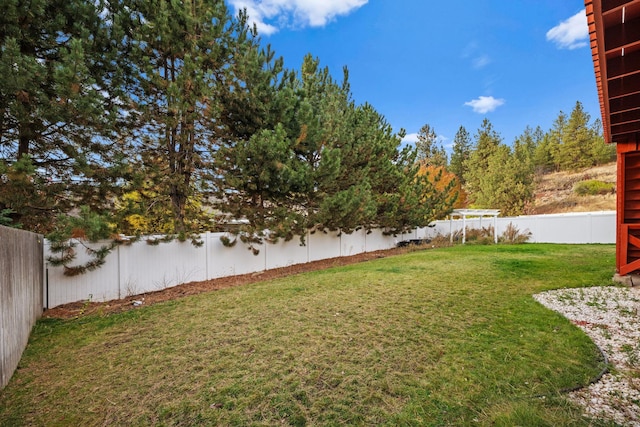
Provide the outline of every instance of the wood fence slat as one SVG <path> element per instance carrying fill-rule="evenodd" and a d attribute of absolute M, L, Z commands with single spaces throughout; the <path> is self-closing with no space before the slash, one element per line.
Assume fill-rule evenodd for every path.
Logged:
<path fill-rule="evenodd" d="M 0 226 L 0 389 L 4 388 L 8 383 L 20 360 L 22 353 L 26 347 L 31 329 L 43 311 L 43 292 L 44 278 L 43 255 L 43 237 L 37 234 Z"/>

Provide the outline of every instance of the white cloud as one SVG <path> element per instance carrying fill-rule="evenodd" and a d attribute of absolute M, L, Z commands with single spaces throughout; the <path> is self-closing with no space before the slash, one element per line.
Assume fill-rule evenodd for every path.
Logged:
<path fill-rule="evenodd" d="M 585 9 L 584 9 L 552 28 L 546 33 L 546 37 L 547 41 L 554 42 L 558 48 L 571 50 L 583 47 L 588 45 L 589 32 Z"/>
<path fill-rule="evenodd" d="M 464 105 L 472 107 L 473 111 L 480 114 L 483 114 L 494 111 L 497 108 L 505 103 L 505 99 L 497 99 L 492 96 L 481 96 L 477 99 L 475 99 L 465 103 Z"/>
<path fill-rule="evenodd" d="M 304 27 L 308 26 L 315 27 L 322 27 L 339 16 L 346 15 L 366 4 L 369 0 L 228 0 L 236 11 L 246 8 L 251 26 L 255 23 L 260 35 L 269 35 L 277 32 L 279 28 L 289 26 Z M 275 21 L 275 23 L 266 23 Z"/>

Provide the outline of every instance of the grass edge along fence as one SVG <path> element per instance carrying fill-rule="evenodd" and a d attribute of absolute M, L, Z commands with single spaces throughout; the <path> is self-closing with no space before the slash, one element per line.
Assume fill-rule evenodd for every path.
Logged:
<path fill-rule="evenodd" d="M 0 390 L 4 388 L 8 383 L 19 363 L 22 353 L 26 347 L 31 330 L 37 319 L 41 316 L 43 309 L 43 278 L 44 274 L 43 261 L 43 236 L 29 232 L 6 227 L 0 225 Z"/>
<path fill-rule="evenodd" d="M 224 246 L 220 240 L 221 233 L 206 233 L 202 235 L 203 245 L 197 248 L 187 242 L 172 242 L 151 246 L 142 241 L 116 248 L 106 259 L 106 264 L 99 269 L 73 277 L 65 276 L 61 267 L 48 267 L 48 281 L 45 292 L 46 307 L 50 308 L 67 303 L 81 301 L 107 301 L 164 289 L 184 283 L 207 280 L 234 275 L 247 274 L 319 260 L 352 255 L 395 247 L 399 242 L 414 239 L 426 239 L 457 232 L 464 226 L 470 229 L 479 229 L 494 225 L 493 219 L 484 217 L 450 221 L 436 221 L 432 227 L 421 228 L 409 233 L 396 236 L 385 236 L 379 229 L 367 234 L 363 229 L 350 234 L 336 232 L 307 234 L 305 246 L 301 246 L 297 238 L 287 242 L 281 241 L 276 244 L 263 243 L 257 256 L 240 243 L 231 248 Z M 523 233 L 530 232 L 530 243 L 562 243 L 575 244 L 598 243 L 615 243 L 615 211 L 497 218 L 496 222 L 497 234 L 502 235 L 511 225 Z M 78 247 L 78 262 L 84 262 L 82 248 Z"/>

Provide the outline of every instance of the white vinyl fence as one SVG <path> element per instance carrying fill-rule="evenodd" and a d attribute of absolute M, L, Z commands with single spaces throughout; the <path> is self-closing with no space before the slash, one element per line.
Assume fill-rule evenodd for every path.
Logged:
<path fill-rule="evenodd" d="M 260 245 L 260 253 L 256 256 L 239 241 L 233 248 L 225 247 L 220 240 L 221 233 L 206 233 L 201 236 L 204 243 L 201 247 L 195 247 L 188 242 L 172 242 L 151 246 L 142 241 L 117 247 L 106 259 L 106 264 L 96 270 L 74 277 L 64 276 L 62 267 L 47 266 L 48 279 L 44 291 L 45 307 L 50 308 L 66 303 L 86 300 L 105 301 L 160 290 L 180 284 L 242 274 L 251 273 L 313 261 L 391 248 L 404 240 L 429 238 L 438 234 L 447 235 L 452 231 L 462 230 L 462 220 L 451 221 L 437 221 L 434 227 L 421 228 L 411 233 L 397 236 L 387 236 L 376 230 L 369 234 L 362 230 L 351 234 L 325 233 L 318 232 L 307 236 L 306 246 L 300 246 L 299 240 Z M 531 231 L 530 243 L 615 243 L 615 211 L 607 212 L 532 216 L 497 219 L 497 231 L 500 236 L 511 222 L 522 232 Z M 493 218 L 466 219 L 466 227 L 473 228 L 493 226 Z M 84 252 L 78 247 L 78 262 L 83 262 Z M 49 255 L 48 244 L 44 251 Z"/>
<path fill-rule="evenodd" d="M 528 241 L 532 243 L 583 244 L 593 243 L 598 244 L 616 244 L 616 211 L 603 211 L 598 212 L 555 214 L 496 218 L 496 226 L 498 236 L 502 235 L 510 223 L 521 232 L 530 232 L 531 236 Z M 444 220 L 435 222 L 435 227 L 417 230 L 416 238 L 429 238 L 438 234 L 443 235 L 448 235 L 452 232 L 460 231 L 463 227 L 463 220 Z M 476 229 L 493 227 L 495 221 L 491 216 L 482 218 L 467 218 L 464 223 L 468 229 Z"/>
<path fill-rule="evenodd" d="M 184 283 L 257 272 L 314 261 L 392 248 L 400 241 L 410 238 L 414 235 L 387 236 L 376 230 L 368 234 L 363 229 L 350 234 L 327 233 L 317 232 L 306 236 L 306 246 L 301 246 L 298 238 L 286 242 L 258 245 L 260 252 L 256 256 L 240 241 L 233 247 L 225 247 L 219 239 L 225 233 L 206 233 L 201 236 L 204 243 L 201 247 L 195 247 L 189 242 L 174 241 L 153 246 L 142 241 L 116 247 L 107 257 L 104 265 L 96 270 L 72 277 L 64 276 L 62 267 L 47 266 L 47 281 L 44 291 L 45 307 L 50 308 L 66 303 L 86 300 L 97 301 L 106 301 L 163 289 Z M 78 244 L 78 264 L 83 263 L 89 258 Z M 48 241 L 45 247 L 46 256 L 50 255 Z"/>

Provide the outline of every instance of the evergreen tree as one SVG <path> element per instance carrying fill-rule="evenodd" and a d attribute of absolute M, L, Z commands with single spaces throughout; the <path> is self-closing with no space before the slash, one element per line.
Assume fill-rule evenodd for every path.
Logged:
<path fill-rule="evenodd" d="M 245 43 L 238 42 L 235 47 L 234 60 L 227 67 L 233 78 L 230 82 L 233 90 L 223 90 L 218 93 L 220 100 L 219 126 L 223 126 L 224 134 L 221 143 L 232 147 L 235 140 L 247 140 L 260 131 L 266 129 L 273 130 L 278 123 L 288 123 L 291 119 L 291 113 L 295 107 L 296 99 L 291 86 L 287 86 L 287 82 L 294 78 L 293 73 L 283 69 L 283 58 L 276 56 L 269 46 L 262 50 L 256 43 Z"/>
<path fill-rule="evenodd" d="M 352 103 L 346 68 L 342 84 L 338 85 L 329 78 L 328 69 L 318 69 L 317 60 L 306 57 L 302 68 L 299 110 L 295 115 L 298 124 L 292 128 L 299 131 L 296 148 L 297 155 L 307 163 L 311 174 L 312 190 L 304 204 L 307 208 L 307 227 L 316 230 L 340 230 L 348 233 L 360 227 L 369 228 L 379 226 L 386 227 L 389 232 L 397 232 L 413 226 L 429 224 L 440 212 L 450 209 L 449 199 L 443 196 L 443 203 L 432 194 L 433 185 L 416 179 L 418 169 L 415 163 L 415 152 L 408 148 L 400 150 L 400 138 L 392 132 L 391 127 L 371 105 L 356 106 Z M 434 201 L 424 199 L 427 194 L 434 196 Z"/>
<path fill-rule="evenodd" d="M 468 132 L 464 126 L 460 126 L 454 138 L 453 145 L 453 150 L 449 166 L 449 170 L 456 175 L 463 185 L 465 184 L 464 177 L 467 171 L 467 163 L 470 156 L 472 145 L 471 138 Z"/>
<path fill-rule="evenodd" d="M 566 127 L 568 118 L 564 112 L 560 111 L 557 117 L 554 121 L 551 129 L 546 133 L 546 138 L 542 144 L 547 152 L 536 157 L 541 159 L 550 157 L 552 160 L 552 164 L 553 170 L 560 170 L 561 156 L 560 150 L 564 139 L 564 134 Z"/>
<path fill-rule="evenodd" d="M 187 213 L 189 198 L 196 197 L 207 189 L 206 176 L 212 168 L 212 155 L 217 151 L 220 131 L 221 94 L 241 85 L 232 72 L 232 64 L 236 55 L 240 57 L 256 43 L 246 26 L 246 15 L 235 20 L 230 17 L 224 2 L 219 0 L 195 0 L 176 2 L 165 0 L 144 1 L 129 0 L 128 6 L 127 27 L 131 29 L 130 45 L 131 59 L 136 74 L 129 89 L 130 99 L 137 122 L 137 137 L 135 142 L 141 164 L 140 170 L 154 185 L 154 193 L 162 196 L 157 203 L 168 203 L 173 222 L 172 233 L 185 237 L 199 230 L 197 225 L 203 223 Z"/>
<path fill-rule="evenodd" d="M 467 190 L 474 206 L 480 208 L 493 208 L 500 209 L 502 215 L 516 215 L 523 214 L 533 198 L 533 174 L 534 168 L 533 159 L 536 147 L 536 139 L 541 136 L 527 127 L 522 135 L 518 136 L 514 142 L 512 149 L 501 143 L 501 138 L 486 118 L 477 134 L 475 147 L 471 154 L 468 164 L 467 181 Z"/>
<path fill-rule="evenodd" d="M 398 233 L 414 227 L 427 225 L 436 218 L 441 218 L 450 212 L 458 194 L 453 189 L 456 183 L 446 179 L 443 175 L 444 166 L 433 166 L 434 173 L 423 173 L 424 162 L 416 162 L 417 152 L 406 147 L 400 151 L 400 137 L 393 134 L 391 127 L 372 107 L 366 106 L 361 110 L 370 118 L 368 122 L 368 137 L 362 137 L 357 140 L 359 163 L 367 169 L 368 180 L 371 184 L 377 208 L 376 216 L 367 224 L 367 228 L 378 226 L 385 227 L 388 233 Z M 352 169 L 348 164 L 343 173 L 348 174 Z"/>
<path fill-rule="evenodd" d="M 537 145 L 534 152 L 533 162 L 537 173 L 542 174 L 551 172 L 557 169 L 552 152 L 553 151 L 554 141 L 553 137 L 550 133 L 546 133 L 542 139 Z"/>
<path fill-rule="evenodd" d="M 601 121 L 597 119 L 591 124 L 589 123 L 590 117 L 584 110 L 582 104 L 578 101 L 568 117 L 561 110 L 552 127 L 538 144 L 534 154 L 534 165 L 539 172 L 548 172 L 554 170 L 575 170 L 609 162 L 615 160 L 615 146 L 605 144 L 602 135 Z"/>
<path fill-rule="evenodd" d="M 467 169 L 464 175 L 464 179 L 466 183 L 466 190 L 472 203 L 476 203 L 478 199 L 484 205 L 484 197 L 482 194 L 482 180 L 488 169 L 489 159 L 496 151 L 501 143 L 501 138 L 497 132 L 493 129 L 493 126 L 489 120 L 485 118 L 475 136 L 475 143 L 467 164 Z"/>
<path fill-rule="evenodd" d="M 327 229 L 336 230 L 341 228 L 341 219 L 348 219 L 348 213 L 358 212 L 358 206 L 362 206 L 361 214 L 369 214 L 371 210 L 364 207 L 370 200 L 368 183 L 364 182 L 362 170 L 354 169 L 352 179 L 361 178 L 356 185 L 362 186 L 357 194 L 350 190 L 353 179 L 342 183 L 340 177 L 342 162 L 347 158 L 346 151 L 351 147 L 352 131 L 346 124 L 348 119 L 353 117 L 355 107 L 350 100 L 348 73 L 345 68 L 342 85 L 335 82 L 331 76 L 328 68 L 321 68 L 317 59 L 308 54 L 303 61 L 299 76 L 294 83 L 299 100 L 294 113 L 295 118 L 290 124 L 296 142 L 295 153 L 308 169 L 309 191 L 303 196 L 306 209 L 308 228 Z M 351 196 L 355 196 L 349 203 L 338 203 L 347 200 Z"/>
<path fill-rule="evenodd" d="M 352 102 L 346 68 L 342 83 L 335 82 L 327 68 L 320 68 L 318 60 L 308 55 L 304 59 L 300 72 L 283 71 L 270 98 L 274 106 L 257 127 L 265 126 L 252 136 L 237 134 L 237 138 L 222 146 L 218 152 L 216 174 L 221 178 L 215 207 L 235 219 L 247 221 L 232 231 L 236 238 L 223 240 L 227 244 L 234 244 L 238 238 L 257 252 L 257 244 L 282 238 L 288 240 L 297 235 L 303 239 L 307 230 L 315 231 L 338 230 L 349 233 L 358 228 L 382 227 L 391 233 L 426 224 L 450 209 L 453 202 L 451 192 L 436 191 L 435 184 L 419 177 L 415 149 L 399 150 L 400 138 L 392 132 L 391 126 L 369 105 L 357 106 Z M 242 114 L 235 114 L 239 121 L 234 124 L 234 129 L 241 129 Z"/>
<path fill-rule="evenodd" d="M 512 154 L 517 165 L 516 178 L 517 182 L 522 182 L 528 185 L 532 184 L 535 172 L 534 158 L 536 149 L 538 145 L 536 139 L 541 137 L 540 133 L 533 131 L 528 125 L 521 136 L 516 137 L 513 146 Z"/>
<path fill-rule="evenodd" d="M 416 153 L 405 148 L 398 156 L 394 163 L 401 167 L 397 170 L 399 175 L 393 192 L 385 193 L 378 208 L 379 213 L 377 225 L 386 228 L 387 233 L 394 234 L 406 231 L 416 227 L 428 225 L 432 220 L 443 218 L 450 213 L 459 195 L 455 190 L 456 180 L 447 181 L 444 167 L 429 167 L 424 174 L 421 169 L 425 166 L 420 166 L 420 162 L 416 162 Z"/>
<path fill-rule="evenodd" d="M 525 160 L 528 162 L 532 162 L 537 144 L 536 143 L 536 135 L 531 127 L 527 126 L 522 134 L 516 137 L 513 144 L 514 148 L 514 152 L 521 160 Z"/>
<path fill-rule="evenodd" d="M 342 137 L 336 146 L 340 154 L 340 165 L 336 179 L 319 188 L 324 190 L 321 197 L 326 198 L 316 214 L 311 216 L 311 225 L 350 232 L 360 227 L 369 227 L 377 221 L 379 199 L 394 189 L 394 179 L 397 183 L 397 165 L 392 163 L 397 154 L 398 142 L 390 127 L 371 105 L 356 106 L 349 103 L 343 125 Z M 344 201 L 344 206 L 340 207 L 339 201 Z"/>
<path fill-rule="evenodd" d="M 121 140 L 114 138 L 118 113 L 118 74 L 114 67 L 116 57 L 111 41 L 115 27 L 108 25 L 99 15 L 106 7 L 105 2 L 80 0 L 31 1 L 5 0 L 0 18 L 0 105 L 0 210 L 10 210 L 12 220 L 23 224 L 25 229 L 45 233 L 51 231 L 57 215 L 71 211 L 73 207 L 85 205 L 95 212 L 107 211 L 119 177 L 124 173 Z"/>
<path fill-rule="evenodd" d="M 598 117 L 593 123 L 591 127 L 592 141 L 589 153 L 593 160 L 593 165 L 598 165 L 612 162 L 616 160 L 617 153 L 615 144 L 607 144 L 604 140 L 601 121 Z"/>
<path fill-rule="evenodd" d="M 502 216 L 510 216 L 523 214 L 533 198 L 533 174 L 526 172 L 527 166 L 519 156 L 504 145 L 500 145 L 488 159 L 486 172 L 480 179 L 480 190 L 475 199 L 476 206 L 487 208 L 499 208 Z"/>
<path fill-rule="evenodd" d="M 532 137 L 534 142 L 534 146 L 537 147 L 541 142 L 544 139 L 545 133 L 542 128 L 538 125 L 535 129 L 532 134 Z"/>
<path fill-rule="evenodd" d="M 590 152 L 593 142 L 594 135 L 589 125 L 590 115 L 584 111 L 582 104 L 578 101 L 571 113 L 563 129 L 560 146 L 557 153 L 557 164 L 561 170 L 573 170 L 591 166 L 593 162 Z"/>
<path fill-rule="evenodd" d="M 239 141 L 227 155 L 233 159 L 233 167 L 225 171 L 225 190 L 227 194 L 222 202 L 218 206 L 233 218 L 249 221 L 239 230 L 244 243 L 259 243 L 265 237 L 272 242 L 282 237 L 289 241 L 295 235 L 304 235 L 304 215 L 292 208 L 300 201 L 299 195 L 307 192 L 307 171 L 302 163 L 296 158 L 292 142 L 280 124 L 273 130 L 264 129 L 255 134 L 247 141 Z M 267 237 L 264 233 L 265 229 L 271 232 Z"/>
<path fill-rule="evenodd" d="M 298 100 L 295 91 L 295 73 L 283 69 L 283 59 L 275 57 L 275 53 L 268 47 L 262 50 L 256 44 L 244 44 L 237 49 L 235 60 L 228 66 L 236 83 L 231 90 L 220 92 L 221 108 L 219 125 L 225 134 L 218 142 L 219 146 L 214 156 L 214 166 L 209 177 L 212 184 L 215 209 L 223 213 L 227 219 L 248 221 L 243 225 L 233 227 L 236 234 L 247 244 L 259 243 L 265 238 L 272 241 L 282 238 L 289 240 L 295 235 L 302 235 L 306 231 L 304 219 L 299 210 L 293 213 L 289 208 L 293 205 L 301 206 L 303 197 L 309 190 L 310 183 L 307 169 L 295 153 L 296 142 L 291 125 Z M 271 231 L 268 236 L 263 233 L 267 229 Z M 232 240 L 224 240 L 228 244 L 232 244 Z"/>
<path fill-rule="evenodd" d="M 415 145 L 417 150 L 418 160 L 426 166 L 440 166 L 445 167 L 447 164 L 447 157 L 446 152 L 442 146 L 438 142 L 437 132 L 428 124 L 425 124 L 419 131 Z"/>
<path fill-rule="evenodd" d="M 337 218 L 347 218 L 337 208 L 348 210 L 362 197 L 349 197 L 343 205 L 332 200 L 338 190 L 338 177 L 341 159 L 340 143 L 347 140 L 344 124 L 350 108 L 347 95 L 348 82 L 341 86 L 333 81 L 327 69 L 320 69 L 318 60 L 308 55 L 304 60 L 300 74 L 285 70 L 270 96 L 262 98 L 265 108 L 260 124 L 245 118 L 240 109 L 233 110 L 226 105 L 233 120 L 229 128 L 234 136 L 221 146 L 216 155 L 216 175 L 220 178 L 216 188 L 216 208 L 233 218 L 247 220 L 247 224 L 234 232 L 245 242 L 253 244 L 280 238 L 290 239 L 295 235 L 304 236 L 311 223 Z M 254 67 L 252 76 L 263 81 L 266 69 L 260 60 L 247 65 Z M 252 136 L 241 131 L 248 126 L 258 132 Z M 323 209 L 333 211 L 334 217 L 321 214 Z M 329 223 L 323 223 L 321 227 L 340 228 Z M 247 79 L 248 85 L 253 85 L 253 79 Z M 270 232 L 269 236 L 264 234 L 266 227 Z M 265 92 L 271 91 L 263 86 Z"/>

